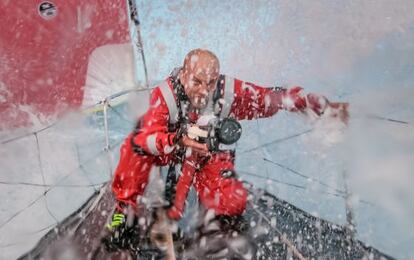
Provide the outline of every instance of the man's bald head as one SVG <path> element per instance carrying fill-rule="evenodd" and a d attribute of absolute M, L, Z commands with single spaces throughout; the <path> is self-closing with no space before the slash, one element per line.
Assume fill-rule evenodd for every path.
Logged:
<path fill-rule="evenodd" d="M 194 70 L 197 65 L 202 65 L 202 67 L 209 67 L 216 70 L 219 70 L 219 61 L 216 55 L 212 52 L 208 50 L 202 49 L 194 49 L 187 54 L 184 60 L 183 69 L 186 70 Z"/>
<path fill-rule="evenodd" d="M 219 74 L 219 61 L 216 55 L 208 50 L 200 49 L 196 49 L 189 52 L 185 57 L 183 67 L 179 75 L 181 83 L 184 85 L 184 89 L 192 105 L 196 108 L 202 109 L 208 104 L 208 96 L 214 91 Z"/>

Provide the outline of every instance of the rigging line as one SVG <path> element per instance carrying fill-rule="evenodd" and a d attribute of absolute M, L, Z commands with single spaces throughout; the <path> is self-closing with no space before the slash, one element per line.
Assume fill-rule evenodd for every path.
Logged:
<path fill-rule="evenodd" d="M 57 226 L 57 224 L 55 223 L 48 225 L 47 226 L 37 230 L 29 232 L 27 232 L 19 234 L 20 235 L 26 236 L 33 235 L 40 233 L 51 228 L 53 228 Z"/>
<path fill-rule="evenodd" d="M 263 144 L 250 149 L 244 150 L 238 153 L 241 154 L 251 152 L 263 148 L 261 147 L 265 147 L 278 143 L 291 139 L 304 135 L 313 131 L 313 129 L 308 129 L 308 130 L 292 135 L 277 139 L 268 143 Z"/>
<path fill-rule="evenodd" d="M 54 185 L 49 187 L 43 192 L 43 193 L 25 207 L 21 209 L 16 212 L 0 225 L 0 229 L 3 227 L 13 219 L 19 215 L 24 211 L 32 206 L 43 197 L 47 195 L 46 194 L 54 188 L 58 186 Z M 76 171 L 74 171 L 69 173 L 57 181 L 57 183 L 63 180 Z"/>
<path fill-rule="evenodd" d="M 290 204 L 286 201 L 281 200 L 279 200 L 272 201 L 272 202 L 283 208 L 287 210 L 287 213 L 292 214 L 290 215 L 294 216 L 298 214 L 305 218 L 309 217 L 309 213 L 298 208 L 296 208 L 300 210 L 298 212 L 294 212 L 294 210 L 292 207 L 292 205 L 295 209 L 295 206 Z M 329 224 L 333 226 L 337 226 L 342 227 L 342 226 L 343 225 L 332 222 L 331 222 L 327 220 L 323 220 L 325 221 L 329 223 Z M 260 191 L 260 189 L 256 189 L 255 191 Z M 274 195 L 269 194 L 272 196 Z M 263 195 L 267 196 L 264 194 L 263 194 Z M 320 220 L 322 220 L 321 218 Z"/>
<path fill-rule="evenodd" d="M 44 175 L 42 162 L 41 158 L 40 147 L 37 133 L 35 133 L 34 136 L 35 136 L 37 151 L 39 166 L 42 179 L 43 185 L 45 184 L 45 179 Z M 48 206 L 47 198 L 45 195 L 44 198 L 45 206 L 50 216 L 54 219 L 57 224 L 58 222 L 58 220 L 57 219 L 51 211 Z M 46 186 L 45 188 L 45 192 L 47 190 Z"/>
<path fill-rule="evenodd" d="M 24 134 L 8 139 L 7 139 L 0 141 L 1 144 L 5 144 L 24 138 L 36 133 L 39 133 L 52 127 L 61 121 L 60 119 L 59 119 L 54 122 L 38 130 Z M 109 96 L 111 98 L 110 99 L 125 95 L 131 92 L 142 92 L 150 90 L 156 88 L 154 87 L 148 87 L 150 88 L 140 89 L 132 89 L 121 91 Z M 104 102 L 102 100 L 92 105 L 85 107 L 84 108 L 79 111 L 81 112 L 86 111 L 96 106 L 100 105 Z"/>
<path fill-rule="evenodd" d="M 263 157 L 263 160 L 277 166 L 305 179 L 310 180 L 316 182 L 321 185 L 331 189 L 339 193 L 344 194 L 345 194 L 345 192 L 341 190 L 331 186 L 323 182 L 318 179 L 301 173 L 287 166 L 276 162 L 269 159 Z"/>
<path fill-rule="evenodd" d="M 20 182 L 12 182 L 0 181 L 0 184 L 7 185 L 22 185 L 26 186 L 43 187 L 50 187 L 51 185 L 36 183 Z"/>
<path fill-rule="evenodd" d="M 38 201 L 45 196 L 45 195 L 51 188 L 50 186 L 47 191 L 43 193 L 35 199 L 32 201 L 25 207 L 21 209 L 16 212 L 2 223 L 0 225 L 0 229 L 2 228 L 12 220 L 19 215 L 24 211 L 32 206 Z"/>
<path fill-rule="evenodd" d="M 258 138 L 259 138 L 259 142 L 261 142 L 262 137 L 261 139 L 260 126 L 259 119 L 254 120 L 256 121 L 256 124 L 259 135 Z M 268 151 L 265 151 L 265 147 L 262 147 L 261 152 L 263 157 L 265 157 L 265 153 Z M 269 177 L 269 174 L 268 169 L 269 168 L 265 167 L 266 175 L 266 177 Z"/>
<path fill-rule="evenodd" d="M 249 202 L 253 210 L 254 210 L 260 215 L 269 223 L 270 227 L 272 227 L 271 223 L 271 220 L 267 218 L 265 214 L 256 207 L 255 206 L 250 200 Z M 278 204 L 286 209 L 291 210 L 291 208 L 285 206 L 285 205 L 278 203 Z M 344 228 L 342 225 L 329 222 L 330 224 L 335 226 L 339 226 L 343 228 Z M 368 255 L 369 255 L 369 252 L 365 249 L 367 248 L 362 248 L 364 252 Z M 290 242 L 291 241 L 287 240 L 286 236 L 287 235 L 283 236 L 280 235 L 282 239 L 284 238 L 288 241 L 286 242 Z M 275 227 L 273 227 L 279 234 L 283 234 Z M 292 244 L 293 249 L 295 249 L 295 248 Z M 304 216 L 306 216 L 302 214 L 304 213 L 300 213 Z M 290 245 L 288 244 L 287 244 L 288 246 Z"/>
<path fill-rule="evenodd" d="M 30 239 L 24 239 L 26 240 L 21 240 L 19 241 L 6 244 L 2 244 L 1 243 L 0 248 L 6 248 L 15 246 L 26 245 L 29 240 Z"/>
<path fill-rule="evenodd" d="M 265 159 L 264 155 L 265 153 L 266 147 L 264 146 L 262 146 L 261 149 L 263 155 L 263 159 Z M 267 166 L 266 168 L 266 174 L 267 176 L 265 177 L 268 177 Z M 258 128 L 259 128 L 259 124 L 258 120 L 256 120 Z M 337 194 L 333 194 L 331 195 L 337 196 Z M 302 175 L 303 177 L 303 175 L 299 173 L 301 177 Z M 295 135 L 296 138 L 298 135 Z M 309 130 L 312 131 L 312 130 L 313 129 Z M 289 185 L 292 186 L 292 184 Z M 299 186 L 298 184 L 297 186 Z"/>
<path fill-rule="evenodd" d="M 20 182 L 12 182 L 0 181 L 0 184 L 7 185 L 21 185 L 25 186 L 42 187 L 53 187 L 51 186 L 58 187 L 68 187 L 68 188 L 72 187 L 76 188 L 77 187 L 94 187 L 99 186 L 107 182 L 94 183 L 88 184 L 42 184 L 38 183 Z"/>
<path fill-rule="evenodd" d="M 283 141 L 298 137 L 302 135 L 306 134 L 313 131 L 313 129 L 308 129 L 306 131 L 279 139 L 277 139 L 271 142 L 257 146 L 256 147 L 241 151 L 241 152 L 238 153 L 241 154 L 257 150 L 263 147 L 266 147 L 275 143 L 283 142 Z M 388 118 L 376 115 L 370 115 L 366 117 L 370 118 L 380 120 L 388 121 L 401 124 L 407 124 L 405 125 L 412 124 L 411 122 L 410 122 Z"/>
<path fill-rule="evenodd" d="M 1 144 L 5 144 L 18 140 L 36 133 L 39 133 L 50 128 L 54 126 L 62 120 L 60 119 L 59 119 L 54 122 L 38 130 L 34 131 L 24 134 L 8 139 L 7 139 L 0 141 Z M 150 87 L 150 88 L 141 89 L 137 89 L 125 90 L 114 94 L 109 97 L 118 97 L 119 95 L 120 94 L 125 95 L 131 92 L 141 92 L 148 91 L 148 89 L 154 89 Z M 100 101 L 92 105 L 86 107 L 80 110 L 80 112 L 89 110 L 90 109 L 96 106 L 101 105 L 103 101 Z"/>
<path fill-rule="evenodd" d="M 112 106 L 109 104 L 108 103 L 108 107 L 111 108 L 111 109 L 117 116 L 123 120 L 133 124 L 134 122 L 131 120 L 130 120 L 123 115 Z"/>
<path fill-rule="evenodd" d="M 114 99 L 120 96 L 134 92 L 143 92 L 154 89 L 158 86 L 151 86 L 153 87 L 145 88 L 137 88 L 129 89 L 115 93 L 107 97 L 110 100 Z"/>
<path fill-rule="evenodd" d="M 257 208 L 253 203 L 249 201 L 253 210 L 257 212 L 261 217 L 267 221 L 271 228 L 272 228 L 278 233 L 282 240 L 286 245 L 290 247 L 294 250 L 297 250 L 292 252 L 299 258 L 302 259 L 303 255 L 301 255 L 301 254 L 294 245 L 294 244 L 290 242 L 287 238 L 287 236 L 280 231 L 277 227 L 272 227 L 271 222 L 271 221 L 263 212 L 258 209 Z M 364 248 L 363 247 L 364 252 L 368 254 L 368 251 Z M 333 225 L 337 225 L 339 224 L 334 224 L 333 222 Z"/>
<path fill-rule="evenodd" d="M 411 125 L 412 123 L 407 121 L 399 120 L 390 118 L 377 115 L 373 114 L 369 114 L 365 116 L 370 119 L 374 119 L 378 120 L 387 121 L 395 123 L 403 124 L 407 125 Z"/>
<path fill-rule="evenodd" d="M 61 178 L 53 185 L 46 189 L 44 193 L 43 193 L 25 207 L 21 209 L 16 212 L 4 222 L 0 224 L 0 229 L 2 228 L 13 219 L 19 215 L 24 211 L 29 208 L 33 205 L 44 196 L 51 190 L 56 187 L 58 187 L 56 185 L 77 171 L 74 171 L 79 168 L 77 168 L 67 174 Z M 84 162 L 84 164 L 94 159 L 98 156 L 105 152 L 105 150 L 100 151 L 98 154 L 91 158 L 90 158 Z M 113 149 L 113 148 L 118 146 L 123 140 L 120 140 L 122 141 L 116 143 L 115 146 L 114 146 L 109 149 Z"/>
<path fill-rule="evenodd" d="M 104 151 L 105 151 L 107 156 L 107 160 L 109 171 L 108 177 L 111 178 L 112 174 L 113 174 L 112 159 L 110 142 L 109 137 L 109 121 L 108 112 L 109 100 L 107 99 L 105 99 L 103 108 L 104 122 L 104 127 L 105 141 L 106 147 L 105 145 Z"/>
<path fill-rule="evenodd" d="M 26 237 L 31 235 L 35 235 L 42 232 L 46 230 L 48 230 L 57 226 L 57 225 L 58 224 L 54 223 L 38 230 L 32 232 L 28 232 L 20 234 L 18 235 L 26 236 Z M 29 239 L 24 239 L 26 240 L 16 241 L 11 243 L 5 244 L 0 244 L 0 248 L 5 248 L 14 246 L 18 245 L 27 244 L 27 243 Z"/>
<path fill-rule="evenodd" d="M 238 172 L 245 174 L 250 176 L 259 178 L 272 181 L 273 182 L 286 185 L 292 187 L 300 189 L 314 192 L 324 194 L 333 196 L 341 198 L 344 198 L 344 195 L 342 194 L 335 193 L 326 191 L 322 191 L 312 190 L 309 189 L 305 186 L 295 184 L 281 181 L 270 177 L 269 178 L 256 174 L 241 170 L 238 170 Z M 369 206 L 378 207 L 377 205 L 369 201 L 360 199 L 359 202 L 369 205 Z"/>
<path fill-rule="evenodd" d="M 77 159 L 79 166 L 78 166 L 82 173 L 84 173 L 85 176 L 89 183 L 90 184 L 92 184 L 92 180 L 89 177 L 86 171 L 82 165 L 81 166 L 80 158 L 79 149 L 77 144 L 75 141 L 75 147 L 77 158 Z M 93 186 L 93 189 L 96 191 L 97 190 L 95 186 Z"/>
<path fill-rule="evenodd" d="M 54 185 L 49 187 L 45 190 L 45 191 L 34 200 L 31 202 L 25 207 L 21 209 L 16 212 L 11 216 L 4 222 L 1 224 L 0 225 L 0 229 L 3 227 L 13 219 L 19 215 L 24 211 L 32 206 L 38 201 L 45 196 L 46 196 L 46 194 L 54 188 L 57 187 Z M 65 179 L 75 172 L 76 171 L 72 171 L 61 178 L 55 183 L 58 183 L 63 180 Z"/>
<path fill-rule="evenodd" d="M 288 213 L 292 215 L 300 214 L 301 215 L 304 217 L 306 217 L 307 216 L 305 211 L 293 212 L 292 210 L 292 206 L 295 207 L 292 205 L 286 205 L 288 204 L 287 201 L 285 201 L 281 200 L 281 201 L 276 200 L 271 202 L 275 204 L 276 204 L 281 207 L 287 210 Z M 259 188 L 258 190 L 257 188 L 251 191 L 261 192 L 260 191 L 261 189 Z M 272 196 L 275 196 L 273 195 L 269 194 Z M 253 188 L 253 186 L 250 187 Z M 265 195 L 264 193 L 263 195 Z M 259 199 L 260 201 L 260 198 Z"/>
<path fill-rule="evenodd" d="M 5 144 L 21 139 L 25 137 L 27 137 L 33 134 L 37 134 L 46 130 L 57 124 L 60 121 L 58 120 L 49 125 L 32 132 L 28 133 L 12 138 L 2 141 L 1 140 L 1 144 Z"/>
<path fill-rule="evenodd" d="M 247 172 L 243 171 L 238 171 L 244 174 L 267 180 L 281 184 L 297 188 L 304 190 L 312 191 L 314 190 L 310 190 L 305 186 L 299 185 L 281 181 L 273 178 L 268 178 L 260 175 Z M 315 192 L 323 194 L 330 195 L 337 197 L 344 198 L 344 195 L 336 193 L 333 193 L 325 191 L 313 191 Z"/>
<path fill-rule="evenodd" d="M 132 39 L 132 41 L 136 40 L 135 45 L 139 51 L 142 59 L 144 69 L 145 83 L 147 89 L 149 89 L 148 71 L 144 52 L 144 48 L 143 46 L 141 32 L 140 27 L 140 23 L 138 13 L 138 9 L 136 5 L 136 1 L 134 0 L 128 0 L 130 19 L 133 23 L 135 27 L 136 39 Z"/>
<path fill-rule="evenodd" d="M 290 183 L 285 182 L 269 177 L 267 177 L 252 173 L 240 170 L 238 170 L 238 172 L 251 176 L 263 179 L 272 181 L 278 183 L 297 188 L 305 190 L 308 189 L 304 186 Z"/>
<path fill-rule="evenodd" d="M 79 111 L 83 112 L 81 111 L 87 111 L 97 106 L 102 105 L 104 100 L 107 99 L 111 100 L 124 95 L 134 92 L 144 92 L 155 88 L 155 85 L 154 87 L 146 88 L 137 88 L 129 89 L 118 92 L 115 93 L 109 96 L 108 96 L 94 104 L 84 107 Z"/>

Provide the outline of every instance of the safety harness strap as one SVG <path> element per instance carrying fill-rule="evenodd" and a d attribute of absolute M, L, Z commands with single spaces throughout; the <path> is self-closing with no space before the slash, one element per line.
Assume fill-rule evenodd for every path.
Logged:
<path fill-rule="evenodd" d="M 234 86 L 235 88 L 234 82 L 234 78 L 227 76 L 225 76 L 224 79 L 225 80 L 224 87 L 224 92 L 222 108 L 220 115 L 221 118 L 225 118 L 229 116 L 232 104 L 233 104 L 234 98 Z"/>
<path fill-rule="evenodd" d="M 167 81 L 163 81 L 159 87 L 159 88 L 164 99 L 167 105 L 169 113 L 169 123 L 172 124 L 176 124 L 178 120 L 178 114 L 179 112 L 177 107 L 177 103 L 172 90 L 169 86 Z"/>

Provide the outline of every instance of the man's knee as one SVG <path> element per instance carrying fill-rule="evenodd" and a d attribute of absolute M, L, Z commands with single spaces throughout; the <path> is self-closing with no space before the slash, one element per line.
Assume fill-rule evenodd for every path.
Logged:
<path fill-rule="evenodd" d="M 231 183 L 227 183 L 223 188 L 222 186 L 219 202 L 219 208 L 227 215 L 239 215 L 243 213 L 246 207 L 248 193 L 241 182 L 235 179 L 230 179 Z"/>
<path fill-rule="evenodd" d="M 112 189 L 115 196 L 117 200 L 124 201 L 130 203 L 135 204 L 135 199 L 137 195 L 142 195 L 148 182 L 149 174 L 154 164 L 154 159 L 152 156 L 140 155 L 136 154 L 131 150 L 123 150 L 117 168 L 115 172 L 114 177 L 112 184 Z"/>

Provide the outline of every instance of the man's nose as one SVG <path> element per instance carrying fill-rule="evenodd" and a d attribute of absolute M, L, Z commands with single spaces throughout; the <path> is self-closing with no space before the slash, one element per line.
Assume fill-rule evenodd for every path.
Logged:
<path fill-rule="evenodd" d="M 199 85 L 196 91 L 197 92 L 200 94 L 203 94 L 204 95 L 208 93 L 209 92 L 208 85 L 206 83 L 203 83 L 199 84 Z"/>

